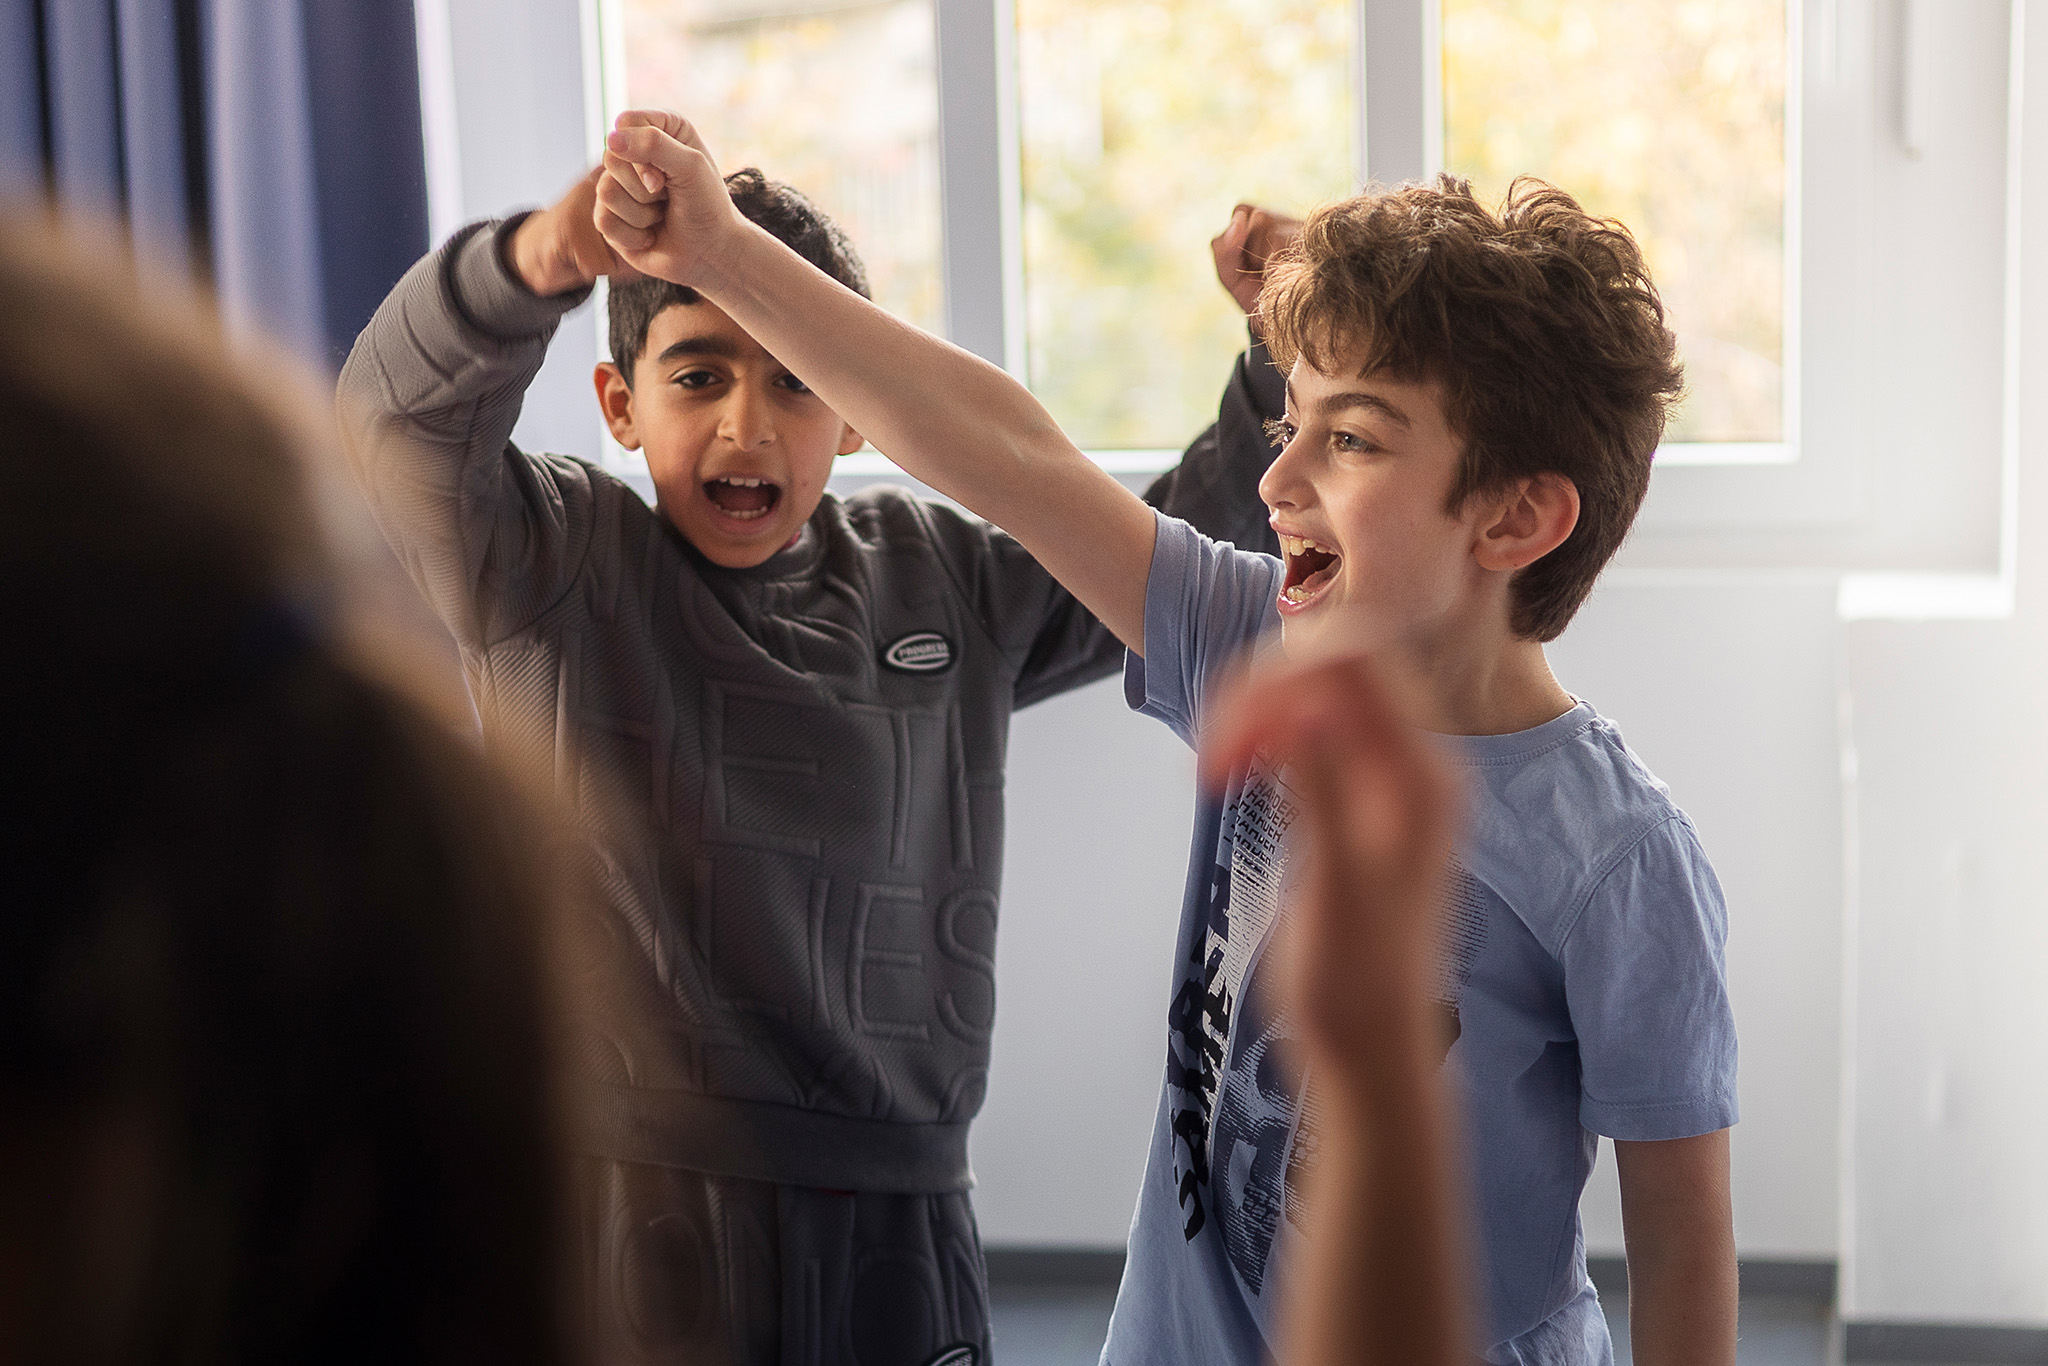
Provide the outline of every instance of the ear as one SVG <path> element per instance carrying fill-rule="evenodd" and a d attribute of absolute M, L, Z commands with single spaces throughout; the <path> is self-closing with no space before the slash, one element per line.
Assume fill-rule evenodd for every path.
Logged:
<path fill-rule="evenodd" d="M 1574 482 L 1562 474 L 1548 472 L 1518 480 L 1495 505 L 1494 517 L 1481 530 L 1474 554 L 1482 568 L 1506 573 L 1524 568 L 1557 548 L 1571 535 L 1579 517 L 1580 499 Z"/>
<path fill-rule="evenodd" d="M 850 425 L 843 424 L 842 432 L 836 453 L 841 456 L 850 455 L 860 451 L 866 444 L 865 438 Z"/>
<path fill-rule="evenodd" d="M 628 451 L 641 448 L 634 415 L 634 393 L 622 370 L 613 362 L 602 362 L 595 367 L 593 379 L 598 401 L 606 423 L 614 439 Z"/>

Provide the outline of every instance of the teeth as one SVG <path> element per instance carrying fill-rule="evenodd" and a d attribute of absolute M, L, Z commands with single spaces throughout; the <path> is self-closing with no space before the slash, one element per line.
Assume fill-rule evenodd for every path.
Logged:
<path fill-rule="evenodd" d="M 1278 539 L 1284 553 L 1290 558 L 1297 557 L 1310 549 L 1334 556 L 1338 553 L 1334 548 L 1308 538 L 1279 534 Z"/>
<path fill-rule="evenodd" d="M 769 482 L 761 478 L 752 476 L 720 476 L 715 481 L 737 487 L 759 487 Z"/>
<path fill-rule="evenodd" d="M 1282 595 L 1292 602 L 1299 603 L 1307 601 L 1311 595 L 1305 588 L 1299 585 L 1295 585 L 1286 589 Z"/>

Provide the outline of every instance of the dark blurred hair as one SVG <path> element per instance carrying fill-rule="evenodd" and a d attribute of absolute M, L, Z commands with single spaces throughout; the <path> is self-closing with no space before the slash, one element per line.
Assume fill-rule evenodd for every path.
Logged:
<path fill-rule="evenodd" d="M 730 196 L 742 215 L 785 244 L 810 264 L 865 298 L 871 295 L 864 266 L 846 234 L 805 196 L 785 183 L 769 179 L 757 168 L 745 168 L 724 177 Z M 652 321 L 665 309 L 675 304 L 695 305 L 701 297 L 694 289 L 649 277 L 611 286 L 608 292 L 609 343 L 612 357 L 630 385 Z"/>
<path fill-rule="evenodd" d="M 304 480 L 307 428 L 275 394 L 291 385 L 241 369 L 190 301 L 139 293 L 111 240 L 68 256 L 40 224 L 0 221 L 0 596 L 11 648 L 0 691 L 14 730 L 1 777 L 0 868 L 0 1275 L 30 1279 L 5 1291 L 23 1359 L 135 1361 L 560 1361 L 564 1355 L 558 1161 L 541 944 L 549 887 L 526 816 L 471 748 L 322 629 L 323 539 Z"/>
<path fill-rule="evenodd" d="M 1512 629 L 1521 636 L 1547 642 L 1562 632 L 1623 540 L 1641 504 L 1669 409 L 1684 387 L 1674 339 L 1640 250 L 1624 225 L 1587 214 L 1571 196 L 1536 179 L 1517 178 L 1497 212 L 1479 204 L 1465 179 L 1443 175 L 1436 183 L 1372 192 L 1323 208 L 1310 217 L 1298 242 L 1269 262 L 1258 309 L 1273 356 L 1285 368 L 1299 355 L 1323 373 L 1384 371 L 1404 379 L 1442 383 L 1449 422 L 1465 444 L 1450 508 L 1523 477 L 1553 471 L 1572 479 L 1582 500 L 1578 524 L 1563 544 L 1517 574 L 1513 587 Z"/>

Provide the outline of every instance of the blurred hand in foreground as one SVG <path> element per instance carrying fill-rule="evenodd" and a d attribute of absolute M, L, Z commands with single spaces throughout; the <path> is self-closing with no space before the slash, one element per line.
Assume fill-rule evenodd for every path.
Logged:
<path fill-rule="evenodd" d="M 1205 780 L 1218 782 L 1256 757 L 1285 771 L 1303 806 L 1289 858 L 1303 862 L 1275 944 L 1286 1003 L 1301 1027 L 1308 1069 L 1320 1098 L 1319 1154 L 1308 1179 L 1309 1247 L 1291 1280 L 1283 1360 L 1294 1366 L 1365 1362 L 1404 1366 L 1445 1366 L 1471 1360 L 1450 1111 L 1440 1076 L 1441 1022 L 1435 995 L 1440 910 L 1452 844 L 1456 805 L 1453 779 L 1423 733 L 1409 724 L 1383 672 L 1364 654 L 1352 654 L 1255 671 L 1213 716 L 1202 758 Z"/>

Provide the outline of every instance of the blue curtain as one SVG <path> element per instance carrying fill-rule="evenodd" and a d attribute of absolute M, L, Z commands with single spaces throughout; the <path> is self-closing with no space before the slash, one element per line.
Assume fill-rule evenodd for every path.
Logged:
<path fill-rule="evenodd" d="M 412 0 L 0 0 L 0 196 L 49 195 L 66 208 L 122 219 L 142 257 L 210 279 L 230 320 L 278 336 L 315 361 L 335 368 L 383 295 L 429 243 Z"/>

